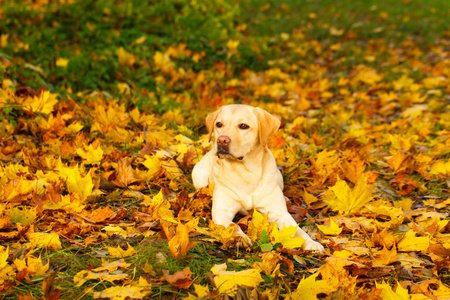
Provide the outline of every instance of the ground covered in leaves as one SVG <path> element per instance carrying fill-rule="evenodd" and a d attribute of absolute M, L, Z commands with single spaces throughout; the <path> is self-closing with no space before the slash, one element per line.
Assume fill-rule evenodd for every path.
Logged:
<path fill-rule="evenodd" d="M 448 6 L 444 1 L 363 1 L 359 4 L 348 1 L 241 1 L 193 1 L 186 3 L 173 0 L 151 5 L 142 1 L 0 1 L 0 294 L 5 299 L 216 299 L 221 298 L 254 299 L 450 299 L 450 226 L 449 222 L 450 186 L 450 80 Z M 270 147 L 284 176 L 289 211 L 310 235 L 327 247 L 324 256 L 301 251 L 302 240 L 290 238 L 293 228 L 276 229 L 259 213 L 236 220 L 254 242 L 253 248 L 237 248 L 233 228 L 218 227 L 211 220 L 211 189 L 194 190 L 190 174 L 193 167 L 211 147 L 203 121 L 207 114 L 224 104 L 241 103 L 262 107 L 282 120 L 282 127 L 270 141 Z"/>

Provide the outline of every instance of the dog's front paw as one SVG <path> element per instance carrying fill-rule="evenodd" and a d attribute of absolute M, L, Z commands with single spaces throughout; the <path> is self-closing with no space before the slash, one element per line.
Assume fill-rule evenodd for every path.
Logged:
<path fill-rule="evenodd" d="M 324 248 L 321 244 L 317 242 L 312 240 L 313 239 L 309 239 L 305 241 L 302 246 L 303 250 L 312 251 L 320 253 L 324 253 Z"/>
<path fill-rule="evenodd" d="M 244 233 L 240 234 L 238 234 L 238 236 L 236 244 L 237 247 L 243 247 L 241 248 L 248 247 L 252 247 L 253 243 L 249 237 Z"/>

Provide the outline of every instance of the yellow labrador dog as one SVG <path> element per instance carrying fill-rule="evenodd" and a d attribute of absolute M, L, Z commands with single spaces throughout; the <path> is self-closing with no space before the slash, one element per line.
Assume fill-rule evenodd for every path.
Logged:
<path fill-rule="evenodd" d="M 238 212 L 246 214 L 255 209 L 264 215 L 268 214 L 270 222 L 275 222 L 280 230 L 285 226 L 299 226 L 288 211 L 283 193 L 283 180 L 273 155 L 267 146 L 268 140 L 279 127 L 280 123 L 278 119 L 262 109 L 249 106 L 236 104 L 224 106 L 207 116 L 206 125 L 210 133 L 210 139 L 215 136 L 214 148 L 206 154 L 194 168 L 192 174 L 195 189 L 208 186 L 208 183 L 214 183 L 212 218 L 215 223 L 228 227 Z M 296 235 L 306 240 L 303 245 L 304 250 L 323 252 L 324 248 L 321 244 L 312 240 L 310 236 L 298 227 Z M 249 246 L 252 242 L 237 225 L 236 231 Z"/>

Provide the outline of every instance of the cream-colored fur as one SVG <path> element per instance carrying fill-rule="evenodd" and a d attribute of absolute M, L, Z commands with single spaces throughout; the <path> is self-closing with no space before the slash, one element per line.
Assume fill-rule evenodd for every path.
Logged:
<path fill-rule="evenodd" d="M 283 180 L 273 155 L 267 147 L 268 140 L 279 127 L 280 121 L 264 110 L 246 105 L 226 105 L 206 117 L 206 124 L 210 134 L 210 139 L 215 138 L 214 146 L 193 169 L 192 175 L 194 186 L 198 189 L 206 186 L 210 183 L 214 183 L 214 189 L 212 211 L 212 218 L 215 223 L 228 227 L 238 212 L 246 214 L 255 209 L 264 215 L 268 214 L 270 222 L 275 222 L 280 230 L 285 226 L 297 226 L 296 236 L 299 236 L 306 240 L 302 249 L 320 252 L 324 251 L 323 245 L 312 240 L 310 236 L 301 229 L 288 211 L 283 193 Z M 236 231 L 249 246 L 252 242 L 237 225 Z M 222 141 L 222 146 L 218 146 L 218 138 Z"/>

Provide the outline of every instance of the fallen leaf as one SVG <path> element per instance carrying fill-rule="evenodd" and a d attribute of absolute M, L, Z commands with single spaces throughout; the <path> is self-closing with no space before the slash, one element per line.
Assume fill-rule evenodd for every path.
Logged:
<path fill-rule="evenodd" d="M 226 294 L 233 295 L 237 289 L 238 285 L 242 286 L 246 286 L 255 287 L 259 284 L 264 281 L 260 275 L 260 271 L 255 269 L 251 269 L 240 271 L 227 271 L 227 267 L 225 263 L 220 265 L 215 265 L 211 270 L 214 276 L 214 282 L 220 293 Z"/>
<path fill-rule="evenodd" d="M 321 231 L 326 235 L 338 235 L 342 232 L 343 228 L 344 227 L 341 227 L 337 224 L 330 218 L 328 224 L 329 222 L 329 226 L 321 225 L 316 225 L 319 229 Z"/>
<path fill-rule="evenodd" d="M 174 286 L 178 288 L 185 289 L 189 289 L 189 287 L 193 284 L 193 280 L 191 278 L 192 274 L 193 274 L 189 268 L 190 267 L 187 267 L 181 271 L 178 271 L 171 275 L 168 270 L 162 270 L 165 280 Z"/>
<path fill-rule="evenodd" d="M 338 289 L 331 284 L 325 280 L 317 280 L 319 273 L 316 273 L 306 278 L 302 278 L 296 289 L 288 298 L 294 300 L 303 300 L 318 299 L 318 294 L 329 295 Z"/>
<path fill-rule="evenodd" d="M 423 251 L 427 250 L 430 244 L 430 238 L 428 237 L 417 237 L 414 231 L 408 231 L 403 237 L 397 245 L 398 249 L 398 251 L 406 252 L 415 251 Z"/>
<path fill-rule="evenodd" d="M 374 186 L 370 187 L 367 186 L 366 177 L 362 175 L 353 189 L 351 189 L 345 181 L 338 178 L 337 183 L 332 187 L 328 189 L 325 195 L 324 200 L 327 204 L 330 207 L 334 210 L 336 210 L 345 215 L 347 215 L 358 210 L 366 204 L 371 201 L 373 197 L 371 194 L 374 189 Z"/>

